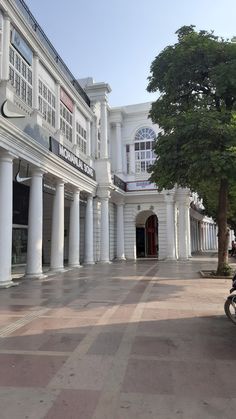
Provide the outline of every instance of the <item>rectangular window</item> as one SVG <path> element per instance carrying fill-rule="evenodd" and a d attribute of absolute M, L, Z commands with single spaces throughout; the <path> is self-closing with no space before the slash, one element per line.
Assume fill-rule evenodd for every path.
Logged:
<path fill-rule="evenodd" d="M 131 173 L 130 172 L 130 146 L 128 145 L 126 145 L 126 164 L 127 174 Z"/>
<path fill-rule="evenodd" d="M 29 65 L 12 46 L 10 46 L 9 55 L 10 58 L 9 63 L 9 79 L 11 84 L 15 89 L 16 95 L 18 96 L 26 103 L 32 108 L 32 72 Z"/>
<path fill-rule="evenodd" d="M 147 172 L 149 168 L 154 162 L 155 158 L 155 154 L 153 148 L 153 141 L 140 141 L 139 143 L 135 143 L 135 150 L 143 150 L 141 151 L 135 151 L 135 167 L 136 173 L 143 173 Z"/>
<path fill-rule="evenodd" d="M 100 131 L 98 131 L 97 146 L 97 158 L 100 158 L 101 154 L 101 136 Z"/>
<path fill-rule="evenodd" d="M 61 102 L 60 105 L 60 124 L 61 130 L 65 137 L 68 141 L 72 142 L 72 113 L 67 109 L 65 105 Z"/>
<path fill-rule="evenodd" d="M 9 73 L 9 78 L 10 82 L 14 87 L 14 71 L 10 66 Z"/>
<path fill-rule="evenodd" d="M 48 124 L 55 128 L 55 96 L 47 86 L 39 79 L 38 90 L 39 88 L 38 94 L 39 110 Z M 54 101 L 52 101 L 52 98 L 54 98 Z"/>
<path fill-rule="evenodd" d="M 77 122 L 76 123 L 76 140 L 78 147 L 79 145 L 79 149 L 82 153 L 86 154 L 87 148 L 86 130 Z"/>

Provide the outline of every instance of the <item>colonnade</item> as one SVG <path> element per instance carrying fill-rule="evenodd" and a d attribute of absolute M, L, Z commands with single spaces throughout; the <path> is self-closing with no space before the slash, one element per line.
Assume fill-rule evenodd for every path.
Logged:
<path fill-rule="evenodd" d="M 13 213 L 13 161 L 15 156 L 8 152 L 0 152 L 0 201 L 1 205 L 0 216 L 0 287 L 12 286 L 11 274 Z M 43 177 L 45 173 L 41 168 L 32 168 L 31 173 L 29 201 L 27 257 L 26 265 L 25 276 L 29 278 L 43 276 L 42 261 L 43 239 Z M 53 198 L 53 202 L 51 226 L 51 247 L 50 270 L 55 271 L 60 271 L 64 269 L 64 207 L 65 183 L 63 179 L 57 179 L 55 183 L 55 193 Z M 78 187 L 74 187 L 70 210 L 69 235 L 69 249 L 68 266 L 74 268 L 80 266 L 80 191 Z M 109 194 L 100 198 L 101 206 L 100 247 L 100 262 L 106 263 L 110 262 L 109 235 Z M 93 205 L 93 195 L 88 193 L 87 198 L 85 221 L 85 241 L 84 264 L 94 264 L 94 243 L 93 220 L 94 216 Z M 124 260 L 124 204 L 118 204 L 117 209 L 117 257 Z"/>
<path fill-rule="evenodd" d="M 194 252 L 198 251 L 217 250 L 218 246 L 217 237 L 218 232 L 218 228 L 216 224 L 208 222 L 206 222 L 202 220 L 196 220 L 192 218 L 191 219 L 191 237 L 192 251 Z"/>

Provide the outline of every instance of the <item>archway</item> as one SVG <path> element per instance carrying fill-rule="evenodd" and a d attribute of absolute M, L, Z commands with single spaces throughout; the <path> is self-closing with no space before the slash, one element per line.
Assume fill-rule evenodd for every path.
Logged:
<path fill-rule="evenodd" d="M 149 211 L 143 211 L 139 213 L 136 219 L 136 252 L 137 258 L 146 257 L 158 257 L 158 219 L 156 215 L 152 211 L 148 210 Z"/>

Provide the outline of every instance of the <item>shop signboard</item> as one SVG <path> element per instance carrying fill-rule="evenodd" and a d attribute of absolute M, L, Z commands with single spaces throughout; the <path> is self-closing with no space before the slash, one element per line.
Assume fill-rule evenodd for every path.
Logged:
<path fill-rule="evenodd" d="M 69 150 L 52 137 L 50 137 L 50 151 L 72 166 L 81 172 L 85 175 L 95 180 L 95 170 L 91 167 Z"/>
<path fill-rule="evenodd" d="M 32 65 L 33 56 L 33 52 L 22 38 L 18 32 L 14 29 L 13 29 L 12 33 L 11 42 L 24 59 L 26 60 L 29 65 Z"/>
<path fill-rule="evenodd" d="M 60 90 L 60 99 L 63 104 L 68 108 L 71 113 L 73 113 L 73 102 L 72 100 L 62 88 Z"/>
<path fill-rule="evenodd" d="M 140 181 L 134 181 L 126 182 L 126 191 L 129 192 L 145 190 L 157 190 L 157 185 L 148 181 L 149 180 L 144 180 Z"/>
<path fill-rule="evenodd" d="M 125 182 L 117 176 L 115 174 L 113 177 L 113 181 L 114 185 L 121 189 L 121 190 L 126 191 L 126 182 Z"/>

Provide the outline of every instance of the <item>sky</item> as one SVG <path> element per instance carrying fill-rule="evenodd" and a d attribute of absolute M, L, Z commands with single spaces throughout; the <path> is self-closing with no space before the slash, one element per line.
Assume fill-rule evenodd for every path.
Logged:
<path fill-rule="evenodd" d="M 176 30 L 184 25 L 196 25 L 196 29 L 214 30 L 215 34 L 230 39 L 236 35 L 236 0 L 94 0 L 25 0 L 32 13 L 62 58 L 76 78 L 92 77 L 97 82 L 108 82 L 112 90 L 109 96 L 109 102 L 111 106 L 119 106 L 151 101 L 156 99 L 158 94 L 151 94 L 146 91 L 151 63 L 160 52 L 167 46 L 176 42 Z"/>

